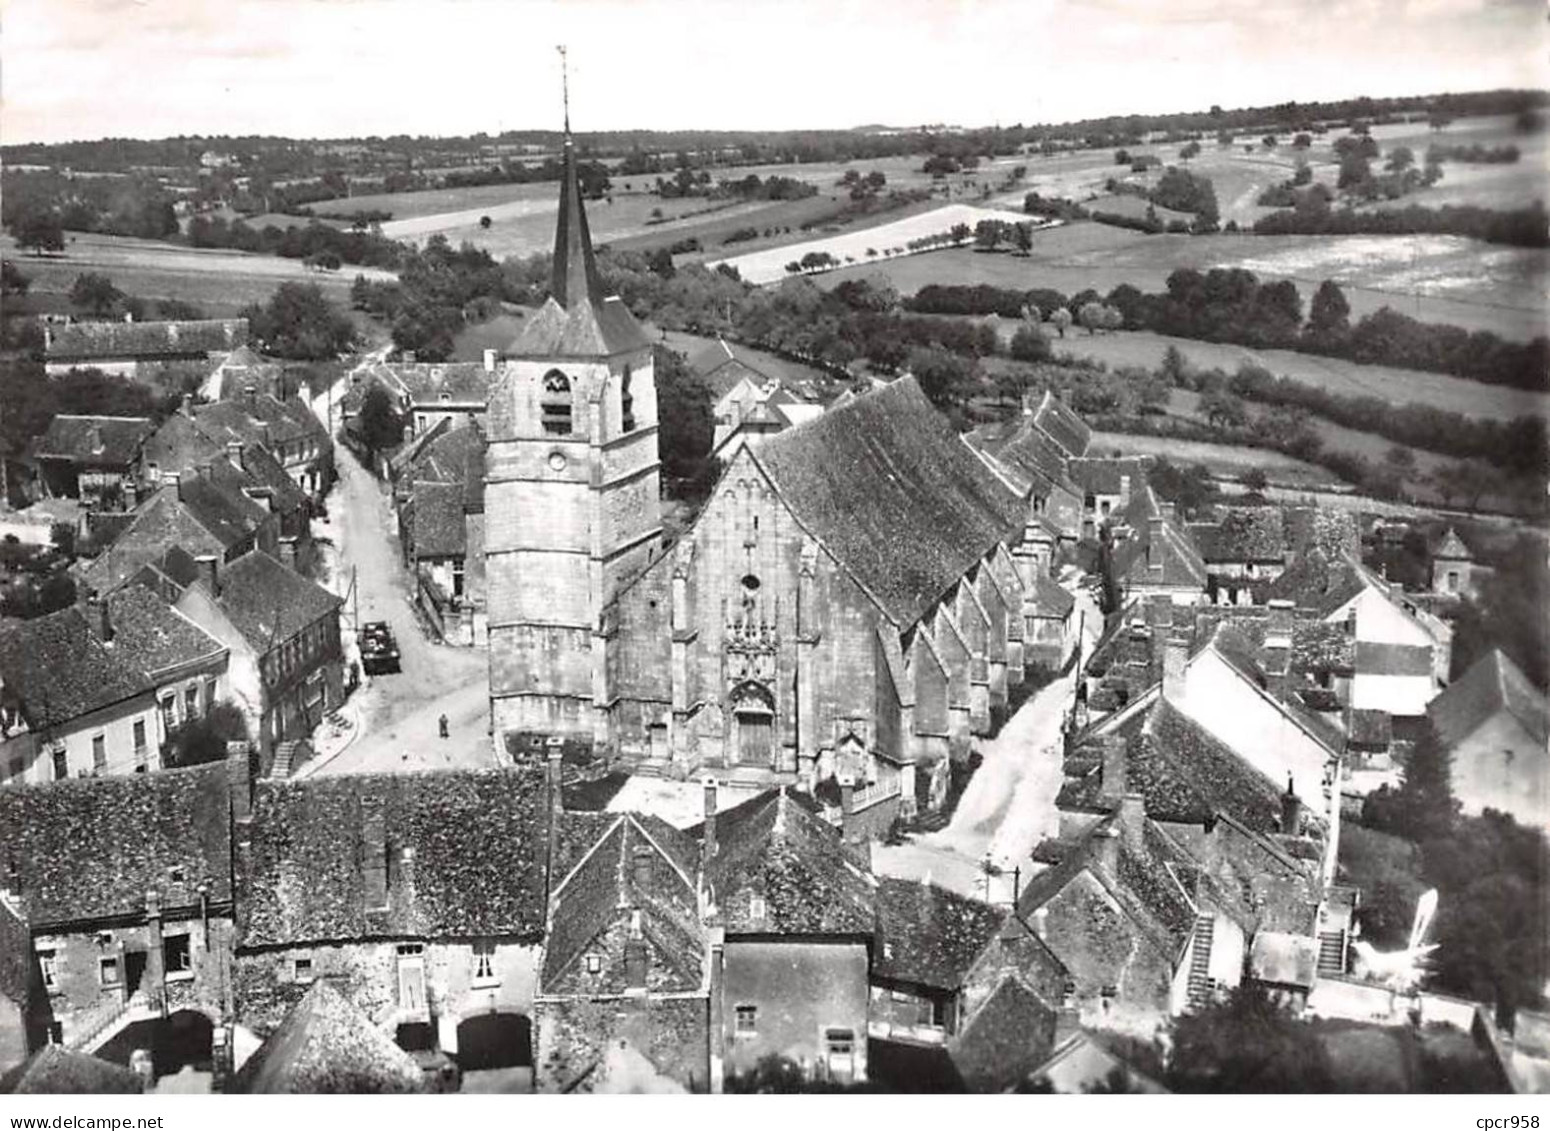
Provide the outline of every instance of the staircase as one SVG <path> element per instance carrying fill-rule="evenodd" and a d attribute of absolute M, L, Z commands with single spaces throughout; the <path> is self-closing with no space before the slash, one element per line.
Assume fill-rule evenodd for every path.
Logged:
<path fill-rule="evenodd" d="M 94 1053 L 130 1024 L 160 1015 L 152 1006 L 149 996 L 143 991 L 138 991 L 128 999 L 111 1001 L 100 1013 L 94 1016 L 71 1037 L 66 1046 L 70 1050 L 89 1054 Z"/>
<path fill-rule="evenodd" d="M 1214 936 L 1214 917 L 1207 915 L 1198 915 L 1195 923 L 1190 966 L 1187 985 L 1187 1008 L 1194 1011 L 1210 1005 L 1214 995 L 1215 984 L 1210 975 L 1210 962 Z"/>
<path fill-rule="evenodd" d="M 1319 946 L 1317 972 L 1319 976 L 1339 976 L 1346 973 L 1346 936 L 1344 931 L 1323 932 L 1319 936 Z"/>
<path fill-rule="evenodd" d="M 270 773 L 271 778 L 286 779 L 291 776 L 298 744 L 294 741 L 287 741 L 277 745 Z"/>

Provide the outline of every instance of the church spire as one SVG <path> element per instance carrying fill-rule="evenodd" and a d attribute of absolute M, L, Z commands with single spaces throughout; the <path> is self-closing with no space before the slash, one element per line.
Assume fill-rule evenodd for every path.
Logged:
<path fill-rule="evenodd" d="M 568 74 L 566 68 L 566 47 L 559 46 L 562 65 L 562 93 L 564 108 L 563 166 L 551 288 L 554 299 L 569 311 L 577 302 L 595 302 L 601 296 L 598 276 L 579 185 L 574 147 L 570 129 L 568 98 Z"/>

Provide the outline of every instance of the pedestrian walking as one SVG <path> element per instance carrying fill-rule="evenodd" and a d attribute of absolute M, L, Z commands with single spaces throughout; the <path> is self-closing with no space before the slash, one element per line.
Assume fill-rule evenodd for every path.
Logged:
<path fill-rule="evenodd" d="M 442 713 L 439 718 L 439 729 L 440 737 L 444 739 L 449 738 L 449 720 L 446 714 Z"/>

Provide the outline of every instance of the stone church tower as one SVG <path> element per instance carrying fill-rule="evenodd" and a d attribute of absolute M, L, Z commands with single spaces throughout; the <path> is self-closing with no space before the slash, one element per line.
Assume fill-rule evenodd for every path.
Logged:
<path fill-rule="evenodd" d="M 619 297 L 603 297 L 579 186 L 567 114 L 551 296 L 515 340 L 489 396 L 486 496 L 490 715 L 495 734 L 524 731 L 606 741 L 608 722 L 601 612 L 623 584 L 656 558 L 661 543 L 657 407 L 651 342 Z"/>

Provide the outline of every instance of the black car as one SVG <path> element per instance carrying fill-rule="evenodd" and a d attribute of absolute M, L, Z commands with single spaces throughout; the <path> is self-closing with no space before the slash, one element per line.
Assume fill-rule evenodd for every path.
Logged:
<path fill-rule="evenodd" d="M 391 630 L 386 622 L 367 622 L 361 626 L 359 641 L 363 670 L 370 675 L 401 671 L 399 651 Z"/>

